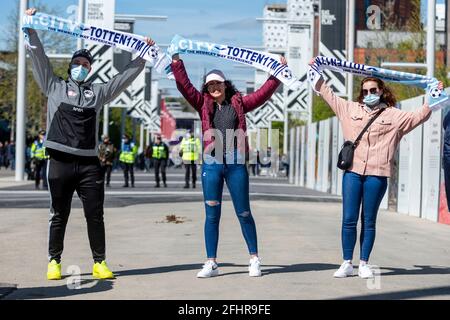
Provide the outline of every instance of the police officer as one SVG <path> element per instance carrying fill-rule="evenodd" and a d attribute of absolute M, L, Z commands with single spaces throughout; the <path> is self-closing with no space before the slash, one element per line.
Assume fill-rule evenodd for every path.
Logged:
<path fill-rule="evenodd" d="M 114 146 L 110 141 L 109 137 L 106 135 L 104 135 L 102 144 L 99 145 L 99 156 L 100 162 L 102 166 L 104 175 L 106 178 L 106 186 L 110 188 L 110 181 L 112 169 L 113 162 L 115 157 L 115 150 Z"/>
<path fill-rule="evenodd" d="M 68 67 L 69 78 L 65 80 L 56 76 L 35 30 L 29 29 L 30 40 L 29 53 L 32 62 L 34 78 L 43 92 L 48 97 L 47 116 L 47 135 L 44 144 L 49 155 L 48 181 L 51 197 L 49 236 L 49 262 L 47 276 L 49 280 L 61 279 L 61 258 L 66 226 L 71 208 L 72 197 L 75 190 L 83 203 L 84 212 L 86 219 L 90 245 L 94 261 L 93 277 L 103 279 L 115 277 L 105 262 L 105 232 L 103 216 L 104 194 L 104 178 L 97 154 L 99 120 L 102 107 L 113 100 L 131 84 L 144 68 L 146 61 L 138 57 L 106 84 L 94 84 L 86 80 L 92 68 L 93 58 L 88 50 L 80 50 L 75 52 Z M 28 9 L 25 14 L 32 15 L 36 14 L 36 9 Z M 154 45 L 152 39 L 146 39 L 147 44 Z"/>
<path fill-rule="evenodd" d="M 185 168 L 185 184 L 184 188 L 189 188 L 190 176 L 191 171 L 192 173 L 192 182 L 193 188 L 196 188 L 196 180 L 197 162 L 199 158 L 199 154 L 201 151 L 201 143 L 199 139 L 193 136 L 193 131 L 189 130 L 186 134 L 181 143 L 181 148 L 180 155 L 182 158 Z"/>
<path fill-rule="evenodd" d="M 169 154 L 169 149 L 167 145 L 161 141 L 161 136 L 157 135 L 155 141 L 152 145 L 152 157 L 155 170 L 155 179 L 156 183 L 155 187 L 158 188 L 160 187 L 160 179 L 159 172 L 161 169 L 162 179 L 164 187 L 167 187 L 166 180 L 166 170 Z"/>
<path fill-rule="evenodd" d="M 121 150 L 119 160 L 122 164 L 124 172 L 124 179 L 125 183 L 122 187 L 129 187 L 129 173 L 131 178 L 131 187 L 135 188 L 134 187 L 135 178 L 134 177 L 134 166 L 135 160 L 138 150 L 138 148 L 133 141 L 131 141 L 129 136 L 126 134 L 123 136 Z"/>
<path fill-rule="evenodd" d="M 45 134 L 45 130 L 40 130 L 37 139 L 32 143 L 31 148 L 31 158 L 34 163 L 35 171 L 35 189 L 39 189 L 40 183 L 41 177 L 43 181 L 43 187 L 46 191 L 48 189 L 47 178 L 47 159 L 49 158 L 45 150 L 44 144 Z"/>

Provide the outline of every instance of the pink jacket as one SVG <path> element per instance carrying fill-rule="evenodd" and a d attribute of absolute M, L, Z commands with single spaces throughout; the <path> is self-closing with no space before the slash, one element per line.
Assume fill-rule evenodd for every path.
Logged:
<path fill-rule="evenodd" d="M 399 143 L 402 137 L 429 119 L 431 115 L 431 110 L 426 103 L 421 108 L 414 112 L 408 112 L 392 107 L 387 107 L 369 128 L 363 136 L 358 146 L 355 150 L 353 165 L 349 170 L 361 175 L 369 175 L 391 177 L 392 162 Z M 349 140 L 354 141 L 370 119 L 377 111 L 368 112 L 364 106 L 357 102 L 348 101 L 335 95 L 333 91 L 324 83 L 320 89 L 320 93 L 324 99 L 335 113 L 341 123 L 344 137 L 344 140 Z"/>
<path fill-rule="evenodd" d="M 190 81 L 186 72 L 183 61 L 179 60 L 180 61 L 170 64 L 176 80 L 177 88 L 184 97 L 200 115 L 202 123 L 202 129 L 203 135 L 207 130 L 212 129 L 212 117 L 214 110 L 214 99 L 207 93 L 203 94 L 196 89 Z M 245 114 L 254 110 L 266 102 L 276 90 L 280 83 L 280 81 L 271 75 L 262 87 L 249 95 L 243 96 L 238 92 L 232 98 L 231 104 L 235 110 L 238 118 L 238 129 L 241 129 L 245 134 L 247 129 L 246 124 Z M 204 148 L 214 141 L 204 134 Z M 245 136 L 245 150 L 239 150 L 246 154 L 248 151 L 248 140 Z M 239 143 L 237 148 L 242 148 Z"/>

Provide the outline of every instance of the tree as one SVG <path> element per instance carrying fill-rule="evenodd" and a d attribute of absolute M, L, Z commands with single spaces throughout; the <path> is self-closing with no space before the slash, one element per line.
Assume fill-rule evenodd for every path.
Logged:
<path fill-rule="evenodd" d="M 0 76 L 2 80 L 0 83 L 0 117 L 11 123 L 9 124 L 14 126 L 16 111 L 17 71 L 17 56 L 18 41 L 19 19 L 19 1 L 16 1 L 17 5 L 13 11 L 9 14 L 8 23 L 9 27 L 6 30 L 0 37 L 4 39 L 8 45 L 10 52 L 0 53 L 0 61 L 9 66 L 9 70 L 2 70 Z M 27 130 L 29 135 L 36 135 L 40 128 L 46 128 L 46 110 L 47 100 L 36 83 L 33 77 L 30 63 L 27 63 Z M 76 42 L 68 37 L 61 34 L 57 34 L 52 32 L 39 32 L 40 39 L 47 53 L 61 53 L 72 52 L 75 47 Z M 63 78 L 67 78 L 67 68 L 69 61 L 65 60 L 51 61 L 55 74 Z M 35 7 L 40 11 L 55 15 L 59 15 L 59 11 L 51 9 L 46 5 L 38 1 L 32 1 L 31 6 Z"/>

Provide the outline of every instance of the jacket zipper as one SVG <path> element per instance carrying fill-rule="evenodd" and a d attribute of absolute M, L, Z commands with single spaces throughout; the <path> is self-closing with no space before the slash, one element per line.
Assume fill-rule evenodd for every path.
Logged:
<path fill-rule="evenodd" d="M 82 106 L 80 105 L 81 101 L 81 89 L 80 85 L 78 85 L 79 93 L 78 106 Z"/>

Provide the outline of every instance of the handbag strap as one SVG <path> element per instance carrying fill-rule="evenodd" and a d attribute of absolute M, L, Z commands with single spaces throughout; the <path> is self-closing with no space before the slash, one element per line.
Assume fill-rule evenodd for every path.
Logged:
<path fill-rule="evenodd" d="M 364 134 L 368 129 L 371 125 L 385 109 L 386 108 L 382 108 L 376 115 L 372 117 L 364 128 L 361 132 L 356 139 L 354 143 L 354 149 L 359 143 L 359 142 Z"/>

